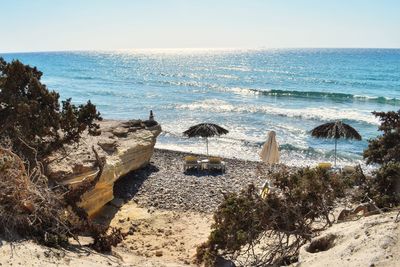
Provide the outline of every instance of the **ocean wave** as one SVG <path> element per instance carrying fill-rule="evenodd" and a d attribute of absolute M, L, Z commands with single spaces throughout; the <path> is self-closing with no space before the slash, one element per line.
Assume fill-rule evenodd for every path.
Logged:
<path fill-rule="evenodd" d="M 400 104 L 400 98 L 391 98 L 379 96 L 357 95 L 342 93 L 325 92 L 315 91 L 308 91 L 286 90 L 271 90 L 249 89 L 241 89 L 243 90 L 247 90 L 256 94 L 267 96 L 284 97 L 304 98 L 311 99 L 309 98 L 318 99 L 343 100 L 370 102 L 376 102 L 384 104 Z M 237 92 L 237 88 L 233 88 L 233 92 Z"/>
<path fill-rule="evenodd" d="M 99 78 L 90 76 L 73 76 L 72 79 L 81 80 L 99 80 Z"/>
<path fill-rule="evenodd" d="M 248 66 L 229 66 L 227 67 L 220 67 L 217 69 L 223 70 L 234 71 L 245 72 L 249 72 L 253 70 Z"/>
<path fill-rule="evenodd" d="M 225 92 L 238 94 L 245 95 L 261 95 L 269 97 L 295 98 L 316 99 L 325 99 L 335 101 L 371 102 L 383 104 L 396 105 L 400 105 L 400 98 L 393 98 L 381 96 L 357 95 L 342 93 L 315 91 L 286 90 L 274 89 L 257 89 L 253 88 L 231 87 L 226 87 L 211 83 L 207 83 L 196 81 L 159 81 L 161 84 L 181 87 L 188 87 L 208 89 Z"/>
<path fill-rule="evenodd" d="M 371 113 L 366 113 L 353 109 L 341 109 L 332 107 L 330 108 L 325 107 L 317 108 L 312 108 L 290 109 L 274 106 L 267 105 L 259 106 L 261 105 L 232 104 L 222 100 L 216 99 L 207 99 L 209 100 L 198 101 L 187 104 L 180 104 L 173 106 L 178 109 L 189 110 L 197 110 L 217 112 L 226 112 L 249 113 L 263 113 L 277 116 L 297 118 L 312 120 L 328 121 L 339 120 L 343 120 L 358 121 L 370 124 L 378 125 L 379 123 L 378 119 L 374 117 Z"/>
<path fill-rule="evenodd" d="M 312 147 L 301 147 L 290 144 L 283 144 L 279 146 L 279 149 L 284 155 L 286 151 L 286 153 L 293 154 L 293 152 L 297 154 L 307 158 L 322 159 L 329 159 L 334 157 L 335 153 L 333 149 L 331 150 L 326 150 L 316 149 Z M 344 160 L 351 161 L 358 160 L 362 159 L 362 154 L 358 153 L 348 153 L 341 151 L 337 151 L 336 155 L 338 160 Z"/>
<path fill-rule="evenodd" d="M 211 89 L 218 89 L 219 86 L 216 84 L 206 83 L 195 81 L 159 81 L 157 82 L 164 85 L 168 85 L 182 87 L 204 88 Z"/>
<path fill-rule="evenodd" d="M 88 89 L 90 90 L 80 91 L 80 93 L 89 97 L 92 96 L 112 97 L 116 97 L 121 98 L 121 97 L 126 98 L 131 98 L 135 95 L 133 93 L 121 91 L 113 90 L 102 90 Z"/>

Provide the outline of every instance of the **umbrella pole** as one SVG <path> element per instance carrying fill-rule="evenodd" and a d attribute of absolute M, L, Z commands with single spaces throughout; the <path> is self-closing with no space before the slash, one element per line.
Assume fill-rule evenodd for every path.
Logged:
<path fill-rule="evenodd" d="M 336 168 L 337 154 L 337 138 L 335 138 L 335 156 L 334 165 Z"/>
<path fill-rule="evenodd" d="M 207 153 L 207 157 L 208 155 L 208 138 L 206 136 L 206 143 Z"/>

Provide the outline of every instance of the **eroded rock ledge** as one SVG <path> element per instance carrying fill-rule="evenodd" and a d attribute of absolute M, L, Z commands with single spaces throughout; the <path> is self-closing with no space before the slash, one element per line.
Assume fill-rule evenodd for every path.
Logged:
<path fill-rule="evenodd" d="M 73 187 L 78 185 L 84 181 L 90 181 L 94 179 L 100 170 L 96 165 L 96 157 L 92 149 L 93 146 L 101 159 L 105 162 L 103 171 L 98 181 L 93 189 L 87 192 L 82 196 L 82 200 L 78 205 L 86 210 L 89 216 L 93 216 L 97 212 L 108 202 L 114 198 L 113 191 L 113 187 L 114 183 L 117 179 L 131 171 L 136 170 L 148 164 L 153 153 L 157 137 L 161 131 L 161 126 L 153 121 L 147 121 L 134 120 L 130 121 L 106 121 L 100 122 L 100 127 L 102 132 L 100 136 L 91 136 L 85 135 L 78 144 L 67 146 L 64 150 L 53 153 L 48 159 L 49 163 L 46 171 L 49 178 L 59 183 Z"/>

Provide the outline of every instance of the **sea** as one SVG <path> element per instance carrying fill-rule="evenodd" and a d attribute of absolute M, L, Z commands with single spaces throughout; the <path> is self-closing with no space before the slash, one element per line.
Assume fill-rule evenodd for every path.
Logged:
<path fill-rule="evenodd" d="M 205 139 L 190 139 L 183 137 L 182 132 L 192 125 L 203 122 L 215 123 L 230 131 L 227 135 L 209 139 L 209 154 L 248 160 L 259 160 L 259 153 L 269 131 L 275 130 L 281 153 L 281 162 L 291 165 L 312 166 L 319 162 L 334 161 L 334 140 L 313 138 L 309 133 L 313 128 L 323 123 L 340 120 L 353 126 L 362 136 L 362 141 L 338 140 L 338 165 L 345 165 L 363 163 L 363 151 L 368 145 L 368 140 L 379 135 L 379 120 L 370 112 L 400 110 L 400 49 L 258 49 L 246 50 L 224 49 L 144 49 L 139 50 L 14 53 L 0 53 L 6 61 L 18 60 L 37 68 L 43 72 L 42 82 L 51 90 L 59 92 L 62 99 L 71 98 L 77 105 L 90 100 L 96 104 L 104 119 L 147 119 L 151 109 L 163 130 L 155 147 L 197 153 L 206 153 Z"/>

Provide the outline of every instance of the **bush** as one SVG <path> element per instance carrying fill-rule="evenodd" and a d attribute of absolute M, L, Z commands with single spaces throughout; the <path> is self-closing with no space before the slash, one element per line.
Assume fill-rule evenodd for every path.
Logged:
<path fill-rule="evenodd" d="M 400 162 L 395 163 L 391 162 L 380 167 L 374 174 L 374 176 L 368 178 L 366 182 L 362 187 L 363 196 L 361 198 L 365 195 L 373 199 L 376 204 L 379 208 L 391 208 L 400 205 Z"/>
<path fill-rule="evenodd" d="M 23 64 L 17 60 L 9 63 L 0 58 L 0 125 L 2 125 L 0 132 L 0 139 L 11 139 L 13 151 L 22 157 L 28 159 L 31 163 L 35 163 L 36 158 L 40 159 L 47 155 L 53 149 L 61 147 L 65 143 L 76 141 L 79 139 L 82 132 L 88 129 L 90 134 L 98 134 L 99 126 L 94 122 L 101 119 L 100 114 L 95 107 L 90 101 L 85 105 L 76 106 L 71 103 L 71 99 L 64 101 L 60 110 L 59 98 L 59 94 L 53 91 L 49 91 L 45 85 L 40 82 L 42 74 L 36 67 L 32 67 Z"/>
<path fill-rule="evenodd" d="M 218 257 L 223 256 L 235 261 L 244 266 L 263 266 L 269 264 L 287 264 L 296 260 L 299 248 L 313 237 L 318 230 L 324 229 L 331 224 L 330 216 L 336 198 L 343 195 L 345 184 L 336 176 L 322 169 L 314 169 L 306 168 L 292 172 L 286 169 L 273 174 L 271 178 L 275 183 L 277 190 L 269 193 L 265 200 L 260 197 L 254 185 L 238 194 L 233 193 L 226 196 L 224 201 L 218 208 L 214 215 L 214 222 L 211 233 L 207 242 L 198 247 L 196 257 L 198 263 L 203 263 L 207 266 L 215 266 Z"/>
<path fill-rule="evenodd" d="M 109 233 L 107 227 L 100 227 L 89 220 L 85 211 L 77 206 L 82 194 L 94 186 L 100 176 L 104 162 L 98 156 L 97 152 L 93 149 L 96 156 L 100 171 L 97 177 L 92 181 L 86 182 L 74 189 L 59 187 L 55 189 L 49 188 L 47 179 L 42 173 L 43 166 L 40 161 L 53 150 L 61 147 L 67 143 L 77 142 L 86 129 L 91 136 L 99 134 L 99 125 L 94 122 L 102 119 L 94 104 L 89 101 L 84 105 L 75 106 L 71 103 L 71 99 L 63 100 L 61 108 L 59 102 L 59 94 L 53 91 L 49 91 L 40 81 L 42 73 L 35 68 L 23 64 L 17 60 L 9 63 L 0 58 L 0 205 L 0 231 L 6 238 L 11 239 L 20 236 L 32 239 L 49 246 L 58 246 L 66 244 L 69 237 L 73 237 L 81 233 L 92 233 L 95 241 L 93 248 L 100 251 L 110 251 L 111 247 L 122 241 L 124 236 L 120 229 L 111 229 Z M 5 150 L 2 146 L 9 148 Z"/>
<path fill-rule="evenodd" d="M 0 232 L 7 238 L 12 239 L 19 235 L 32 238 L 48 245 L 60 244 L 66 242 L 69 231 L 68 217 L 73 214 L 65 212 L 64 205 L 62 197 L 55 194 L 47 187 L 47 180 L 36 167 L 29 176 L 26 171 L 22 160 L 16 155 L 10 151 L 0 148 Z"/>
<path fill-rule="evenodd" d="M 373 112 L 373 114 L 380 118 L 381 124 L 378 129 L 384 133 L 371 141 L 370 139 L 368 148 L 364 152 L 364 156 L 367 160 L 367 163 L 371 163 L 382 164 L 374 174 L 374 176 L 369 178 L 364 186 L 362 187 L 363 193 L 376 202 L 377 206 L 381 208 L 391 208 L 400 204 L 400 110 L 396 112 L 392 111 L 388 112 Z"/>
<path fill-rule="evenodd" d="M 376 116 L 380 118 L 381 124 L 378 129 L 383 132 L 383 134 L 374 139 L 370 140 L 368 147 L 364 152 L 364 157 L 367 161 L 367 163 L 372 163 L 383 164 L 391 162 L 400 162 L 400 110 L 396 112 L 392 111 L 388 112 L 372 112 Z"/>
<path fill-rule="evenodd" d="M 76 189 L 51 190 L 48 186 L 46 177 L 42 175 L 38 167 L 34 168 L 32 172 L 28 174 L 21 159 L 9 150 L 0 148 L 0 233 L 6 238 L 10 240 L 14 240 L 20 237 L 32 239 L 42 244 L 55 247 L 68 245 L 68 238 L 73 237 L 82 233 L 90 233 L 94 239 L 93 249 L 100 252 L 110 252 L 112 247 L 123 241 L 126 235 L 118 228 L 113 228 L 109 229 L 105 226 L 95 224 L 88 219 L 85 211 L 76 205 L 80 198 L 84 190 L 95 185 L 92 182 L 84 184 Z"/>

